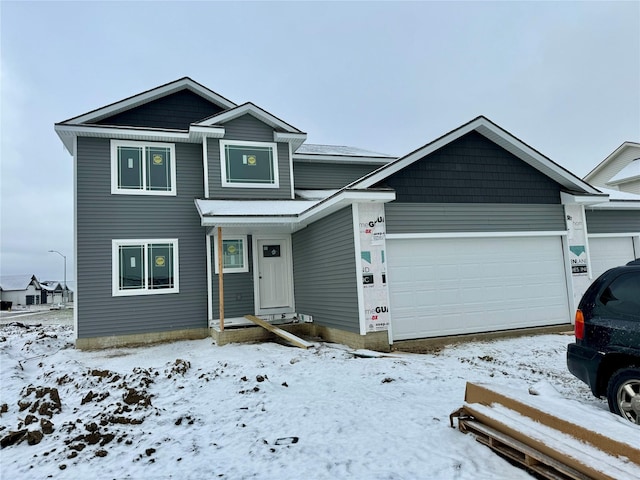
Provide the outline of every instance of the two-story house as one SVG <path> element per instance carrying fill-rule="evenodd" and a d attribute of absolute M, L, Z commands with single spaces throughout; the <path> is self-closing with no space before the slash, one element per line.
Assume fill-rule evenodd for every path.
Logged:
<path fill-rule="evenodd" d="M 272 321 L 295 321 L 297 330 L 357 347 L 387 349 L 395 342 L 449 335 L 571 324 L 576 292 L 583 288 L 575 278 L 589 274 L 578 253 L 586 247 L 585 205 L 606 202 L 608 197 L 482 116 L 399 158 L 347 147 L 306 144 L 306 133 L 250 102 L 239 105 L 186 77 L 59 123 L 54 128 L 74 160 L 76 280 L 75 317 L 76 345 L 85 348 L 212 335 L 218 344 L 229 341 L 233 327 L 243 325 L 247 313 Z"/>

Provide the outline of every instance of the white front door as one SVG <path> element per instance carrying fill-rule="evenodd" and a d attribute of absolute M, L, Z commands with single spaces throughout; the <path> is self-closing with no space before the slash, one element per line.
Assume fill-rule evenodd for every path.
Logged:
<path fill-rule="evenodd" d="M 254 258 L 257 259 L 255 271 L 257 276 L 256 283 L 257 287 L 256 298 L 257 313 L 285 313 L 293 311 L 293 292 L 291 250 L 290 236 L 282 238 L 257 238 L 254 249 Z"/>

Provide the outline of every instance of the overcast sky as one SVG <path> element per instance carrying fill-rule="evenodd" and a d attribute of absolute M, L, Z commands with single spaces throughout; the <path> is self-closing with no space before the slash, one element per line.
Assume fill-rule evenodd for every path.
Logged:
<path fill-rule="evenodd" d="M 347 145 L 398 155 L 405 154 L 481 114 L 581 177 L 625 141 L 640 141 L 640 2 L 361 2 L 299 3 L 137 2 L 1 2 L 1 215 L 0 274 L 35 274 L 42 279 L 63 279 L 63 258 L 46 251 L 54 249 L 67 255 L 68 279 L 74 277 L 72 159 L 53 130 L 53 124 L 187 75 L 236 103 L 251 101 L 309 134 L 307 142 Z"/>

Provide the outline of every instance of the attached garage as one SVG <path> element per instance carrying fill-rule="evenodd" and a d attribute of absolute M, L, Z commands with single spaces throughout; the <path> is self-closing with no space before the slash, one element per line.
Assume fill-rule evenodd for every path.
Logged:
<path fill-rule="evenodd" d="M 561 236 L 515 236 L 481 237 L 469 238 L 396 238 L 387 240 L 390 306 L 393 340 L 403 340 L 569 323 L 571 316 L 562 241 Z"/>
<path fill-rule="evenodd" d="M 589 245 L 591 261 L 591 266 L 594 279 L 607 270 L 616 266 L 624 265 L 628 262 L 640 256 L 640 252 L 635 252 L 633 238 L 632 236 L 589 236 Z"/>

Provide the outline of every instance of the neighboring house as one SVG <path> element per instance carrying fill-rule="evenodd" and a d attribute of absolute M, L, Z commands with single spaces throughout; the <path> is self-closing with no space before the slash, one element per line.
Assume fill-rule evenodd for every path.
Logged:
<path fill-rule="evenodd" d="M 0 300 L 3 302 L 11 302 L 14 309 L 16 306 L 37 305 L 42 303 L 46 303 L 46 292 L 44 295 L 40 284 L 35 275 L 4 275 L 0 277 Z"/>
<path fill-rule="evenodd" d="M 56 304 L 68 302 L 72 301 L 71 297 L 72 292 L 67 288 L 66 295 L 62 282 L 54 281 L 42 281 L 40 282 L 43 292 L 46 292 L 46 302 L 43 301 L 43 303 L 52 304 Z"/>
<path fill-rule="evenodd" d="M 269 320 L 301 319 L 313 334 L 358 347 L 386 349 L 394 342 L 449 335 L 569 324 L 587 271 L 584 206 L 606 203 L 608 197 L 486 118 L 481 116 L 400 158 L 348 147 L 305 144 L 306 133 L 250 102 L 239 106 L 187 77 L 56 124 L 55 130 L 74 159 L 76 282 L 75 320 L 76 346 L 84 348 L 212 335 L 221 344 L 223 326 L 242 324 L 244 315 L 255 314 Z"/>
<path fill-rule="evenodd" d="M 610 268 L 624 264 L 636 258 L 640 258 L 640 143 L 632 142 L 624 142 L 583 178 L 583 179 L 611 197 L 609 202 L 588 206 L 586 212 L 588 235 L 589 255 L 594 278 Z"/>

